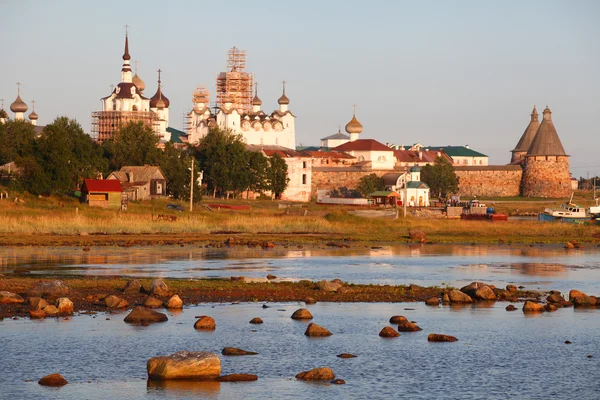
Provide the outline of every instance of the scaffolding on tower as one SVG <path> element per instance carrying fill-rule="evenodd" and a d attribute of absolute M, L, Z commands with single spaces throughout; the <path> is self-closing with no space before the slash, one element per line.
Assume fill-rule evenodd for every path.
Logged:
<path fill-rule="evenodd" d="M 216 80 L 216 103 L 218 107 L 223 107 L 225 102 L 229 101 L 233 104 L 232 108 L 238 110 L 239 114 L 250 112 L 252 108 L 253 88 L 253 75 L 246 71 L 246 51 L 234 47 L 228 51 L 226 71 L 218 74 Z"/>

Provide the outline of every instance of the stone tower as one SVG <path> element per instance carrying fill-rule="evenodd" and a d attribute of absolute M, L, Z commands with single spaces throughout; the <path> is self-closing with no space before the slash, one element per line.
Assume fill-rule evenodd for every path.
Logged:
<path fill-rule="evenodd" d="M 565 152 L 552 121 L 550 109 L 547 106 L 543 113 L 543 119 L 530 145 L 526 155 L 524 156 L 522 186 L 522 195 L 528 197 L 539 197 L 564 198 L 569 197 L 572 191 L 571 186 L 568 155 Z"/>
<path fill-rule="evenodd" d="M 518 164 L 522 163 L 537 132 L 540 125 L 538 118 L 538 113 L 534 104 L 533 110 L 531 114 L 531 119 L 519 141 L 516 146 L 512 151 L 511 164 Z"/>

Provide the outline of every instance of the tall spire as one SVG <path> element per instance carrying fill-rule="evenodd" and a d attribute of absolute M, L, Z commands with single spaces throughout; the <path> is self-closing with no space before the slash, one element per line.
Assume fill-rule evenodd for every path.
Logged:
<path fill-rule="evenodd" d="M 538 113 L 535 104 L 531 114 L 531 121 L 539 121 L 538 117 Z"/>
<path fill-rule="evenodd" d="M 529 123 L 517 144 L 515 148 L 511 151 L 513 154 L 511 159 L 511 163 L 516 163 L 523 159 L 536 135 L 537 132 L 540 125 L 538 118 L 538 114 L 535 104 L 531 113 L 531 119 Z"/>
<path fill-rule="evenodd" d="M 543 118 L 535 136 L 527 152 L 527 156 L 562 156 L 566 155 L 564 148 L 559 138 L 558 134 L 551 118 L 551 112 L 547 105 L 543 113 Z"/>
<path fill-rule="evenodd" d="M 123 58 L 123 60 L 129 61 L 131 58 L 130 53 L 129 55 L 128 37 L 128 25 L 125 25 L 126 33 L 125 48 Z"/>
<path fill-rule="evenodd" d="M 132 72 L 130 62 L 131 57 L 129 53 L 128 34 L 128 25 L 125 25 L 126 33 L 125 44 L 125 48 L 124 53 L 122 59 L 123 59 L 122 72 L 122 78 L 121 82 L 126 83 L 132 83 Z"/>

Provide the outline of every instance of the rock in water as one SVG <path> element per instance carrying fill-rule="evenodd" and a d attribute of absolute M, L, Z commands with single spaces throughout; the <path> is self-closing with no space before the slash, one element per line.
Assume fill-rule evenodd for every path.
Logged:
<path fill-rule="evenodd" d="M 509 284 L 506 286 L 506 290 L 510 292 L 517 292 L 518 289 L 516 285 Z"/>
<path fill-rule="evenodd" d="M 218 381 L 221 382 L 239 382 L 254 381 L 258 380 L 258 376 L 253 374 L 231 374 L 227 375 L 219 376 Z"/>
<path fill-rule="evenodd" d="M 355 358 L 358 356 L 348 353 L 342 353 L 338 355 L 337 356 L 337 357 L 345 359 L 350 358 Z"/>
<path fill-rule="evenodd" d="M 429 306 L 437 306 L 441 303 L 439 303 L 439 299 L 436 297 L 431 297 L 425 301 L 425 304 Z"/>
<path fill-rule="evenodd" d="M 546 300 L 550 303 L 556 303 L 561 304 L 566 301 L 563 296 L 558 293 L 553 293 L 549 295 Z"/>
<path fill-rule="evenodd" d="M 547 303 L 544 307 L 545 310 L 549 312 L 553 312 L 558 310 L 558 307 L 551 303 Z"/>
<path fill-rule="evenodd" d="M 518 309 L 513 305 L 511 304 L 509 305 L 505 308 L 507 312 L 508 311 L 514 311 Z"/>
<path fill-rule="evenodd" d="M 450 299 L 448 294 L 446 291 L 443 295 L 442 300 L 443 303 L 445 304 L 450 303 Z"/>
<path fill-rule="evenodd" d="M 136 294 L 140 293 L 142 286 L 140 281 L 136 279 L 127 282 L 125 287 L 123 291 L 125 295 L 126 294 Z"/>
<path fill-rule="evenodd" d="M 577 307 L 582 306 L 582 307 L 589 306 L 596 306 L 596 298 L 592 296 L 589 296 L 586 294 L 577 290 L 571 290 L 569 294 L 569 301 L 573 303 L 573 305 Z"/>
<path fill-rule="evenodd" d="M 111 308 L 125 308 L 130 304 L 125 300 L 123 299 L 113 295 L 109 295 L 111 296 L 107 296 L 104 300 L 106 307 Z"/>
<path fill-rule="evenodd" d="M 153 296 L 148 296 L 150 297 L 147 297 L 143 304 L 145 307 L 150 308 L 158 308 L 162 307 L 163 303 L 161 300 Z"/>
<path fill-rule="evenodd" d="M 46 376 L 42 378 L 38 381 L 39 384 L 45 386 L 63 386 L 67 384 L 69 384 L 68 383 L 65 378 L 61 375 L 57 373 L 53 374 L 51 374 Z"/>
<path fill-rule="evenodd" d="M 476 290 L 474 294 L 474 298 L 479 300 L 494 301 L 497 299 L 497 298 L 494 292 L 489 286 L 485 285 Z"/>
<path fill-rule="evenodd" d="M 182 309 L 183 307 L 183 302 L 181 298 L 176 294 L 175 294 L 167 301 L 165 305 L 167 309 Z"/>
<path fill-rule="evenodd" d="M 316 368 L 308 371 L 304 371 L 299 373 L 295 376 L 297 379 L 304 380 L 327 380 L 329 381 L 335 379 L 335 375 L 331 368 L 322 367 L 324 368 Z"/>
<path fill-rule="evenodd" d="M 330 382 L 332 384 L 342 385 L 340 384 L 346 384 L 346 381 L 342 379 L 335 379 Z"/>
<path fill-rule="evenodd" d="M 398 331 L 401 332 L 414 332 L 423 330 L 419 326 L 412 322 L 408 321 L 403 321 L 405 322 L 401 322 L 398 326 Z"/>
<path fill-rule="evenodd" d="M 440 334 L 433 334 L 433 333 L 428 335 L 428 341 L 431 342 L 454 342 L 459 340 L 456 337 L 448 335 Z"/>
<path fill-rule="evenodd" d="M 181 351 L 168 356 L 162 356 L 151 358 L 147 363 L 147 371 L 150 379 L 161 380 L 183 379 L 198 380 L 214 380 L 219 377 L 221 370 L 220 358 L 215 354 L 207 352 L 195 352 Z"/>
<path fill-rule="evenodd" d="M 167 285 L 160 279 L 155 279 L 151 282 L 150 293 L 150 294 L 158 296 L 167 296 L 169 295 L 169 291 Z"/>
<path fill-rule="evenodd" d="M 19 295 L 18 294 L 6 291 L 0 291 L 0 304 L 8 304 L 23 303 L 24 299 Z"/>
<path fill-rule="evenodd" d="M 66 297 L 62 297 L 57 300 L 57 308 L 60 314 L 72 314 L 74 310 L 74 306 L 72 301 Z"/>
<path fill-rule="evenodd" d="M 69 294 L 70 289 L 63 281 L 59 280 L 54 280 L 52 281 L 46 281 L 40 282 L 27 292 L 27 295 L 31 297 L 43 297 L 56 298 L 65 296 Z"/>
<path fill-rule="evenodd" d="M 230 347 L 225 347 L 222 351 L 222 355 L 233 356 L 254 355 L 255 355 L 259 354 L 256 352 L 248 351 L 236 348 Z"/>
<path fill-rule="evenodd" d="M 451 303 L 472 303 L 473 301 L 471 297 L 465 293 L 461 291 L 454 289 L 456 290 L 452 290 L 449 294 L 449 298 Z"/>
<path fill-rule="evenodd" d="M 31 310 L 29 311 L 31 320 L 32 319 L 43 319 L 46 317 L 46 313 L 42 310 L 41 309 L 39 310 Z"/>
<path fill-rule="evenodd" d="M 522 311 L 525 313 L 541 313 L 545 311 L 544 305 L 530 301 L 526 301 L 524 304 Z"/>
<path fill-rule="evenodd" d="M 297 320 L 305 320 L 312 319 L 313 317 L 309 310 L 305 308 L 301 308 L 297 310 L 292 314 L 291 318 Z"/>
<path fill-rule="evenodd" d="M 212 330 L 216 329 L 216 325 L 215 321 L 212 317 L 208 316 L 200 316 L 198 320 L 194 323 L 194 328 L 200 330 Z"/>
<path fill-rule="evenodd" d="M 406 317 L 398 315 L 396 316 L 392 316 L 389 321 L 390 324 L 397 324 L 408 321 L 407 320 Z"/>
<path fill-rule="evenodd" d="M 392 328 L 388 326 L 386 326 L 380 331 L 379 335 L 380 337 L 391 338 L 399 337 L 400 335 L 397 331 Z"/>
<path fill-rule="evenodd" d="M 253 324 L 263 324 L 263 320 L 261 318 L 257 317 L 256 317 L 249 321 L 251 322 L 248 323 Z"/>
<path fill-rule="evenodd" d="M 307 327 L 306 332 L 305 330 L 305 335 L 311 337 L 321 337 L 330 336 L 333 334 L 325 328 L 322 327 L 314 323 L 310 323 Z"/>
<path fill-rule="evenodd" d="M 146 308 L 142 306 L 137 306 L 125 317 L 124 321 L 128 323 L 146 323 L 163 322 L 168 320 L 168 318 L 165 314 L 152 310 Z"/>

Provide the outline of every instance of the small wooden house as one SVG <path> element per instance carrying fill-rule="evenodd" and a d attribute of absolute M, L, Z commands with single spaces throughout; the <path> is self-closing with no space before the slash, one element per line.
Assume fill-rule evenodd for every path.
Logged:
<path fill-rule="evenodd" d="M 82 195 L 82 201 L 88 203 L 90 206 L 108 208 L 121 208 L 121 198 L 122 190 L 121 183 L 117 180 L 107 180 L 85 179 L 81 189 Z"/>
<path fill-rule="evenodd" d="M 113 172 L 108 175 L 107 180 L 117 180 L 121 182 L 125 194 L 130 201 L 141 201 L 159 197 L 166 197 L 166 190 L 167 180 L 164 173 L 160 167 L 145 165 L 143 166 L 124 166 L 118 171 Z"/>
<path fill-rule="evenodd" d="M 396 206 L 398 200 L 401 196 L 397 192 L 393 191 L 378 191 L 371 193 L 368 197 L 372 198 L 374 202 L 374 205 Z"/>

